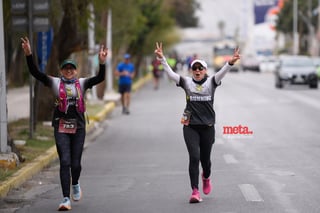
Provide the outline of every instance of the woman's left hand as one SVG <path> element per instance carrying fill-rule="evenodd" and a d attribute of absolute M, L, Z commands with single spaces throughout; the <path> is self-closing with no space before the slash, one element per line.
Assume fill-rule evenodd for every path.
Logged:
<path fill-rule="evenodd" d="M 99 53 L 99 62 L 100 64 L 104 64 L 106 63 L 106 59 L 108 54 L 108 48 L 105 48 L 104 45 L 101 45 L 101 47 Z"/>
<path fill-rule="evenodd" d="M 229 64 L 232 65 L 237 62 L 238 59 L 239 61 L 240 57 L 240 51 L 239 47 L 236 47 L 234 51 L 234 53 L 232 57 L 229 61 Z"/>

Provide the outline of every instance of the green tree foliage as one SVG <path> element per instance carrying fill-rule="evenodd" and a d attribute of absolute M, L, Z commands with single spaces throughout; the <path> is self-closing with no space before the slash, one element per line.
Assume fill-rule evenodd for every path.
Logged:
<path fill-rule="evenodd" d="M 307 50 L 304 42 L 301 42 L 302 39 L 307 37 L 311 31 L 309 25 L 311 24 L 314 28 L 316 33 L 317 27 L 318 15 L 313 13 L 318 5 L 318 0 L 304 1 L 306 0 L 297 0 L 298 6 L 298 20 L 297 29 L 299 36 L 300 40 L 299 45 L 300 52 L 306 52 Z M 293 36 L 293 0 L 286 0 L 284 5 L 279 14 L 276 26 L 276 30 L 287 35 Z"/>
<path fill-rule="evenodd" d="M 299 15 L 298 16 L 298 32 L 302 34 L 307 34 L 308 32 L 308 28 L 307 23 L 303 20 L 302 16 L 303 16 L 308 19 L 313 26 L 316 27 L 317 25 L 318 16 L 317 15 L 313 15 L 312 12 L 318 5 L 318 0 L 312 0 L 310 5 L 309 6 L 309 1 L 301 0 L 297 0 L 298 6 Z M 276 29 L 281 32 L 286 33 L 292 33 L 293 29 L 293 1 L 285 1 L 284 7 L 281 10 L 278 17 Z"/>
<path fill-rule="evenodd" d="M 178 37 L 174 29 L 174 20 L 167 15 L 169 13 L 162 6 L 162 1 L 146 0 L 136 1 L 137 10 L 137 14 L 135 20 L 135 31 L 134 36 L 131 37 L 131 40 L 127 48 L 127 52 L 128 52 L 135 56 L 136 60 L 135 61 L 138 72 L 144 56 L 148 55 L 153 53 L 154 47 L 156 41 L 163 41 L 169 46 L 178 40 Z M 171 39 L 166 35 L 171 35 Z M 116 38 L 119 36 L 115 36 Z"/>
<path fill-rule="evenodd" d="M 167 4 L 171 7 L 173 16 L 176 21 L 177 25 L 182 28 L 191 27 L 197 27 L 198 23 L 198 19 L 195 15 L 196 10 L 200 9 L 200 7 L 199 3 L 195 0 L 167 0 Z"/>
<path fill-rule="evenodd" d="M 178 36 L 175 30 L 175 22 L 174 17 L 171 16 L 171 8 L 162 0 L 118 0 L 111 3 L 113 18 L 113 54 L 115 62 L 121 60 L 123 53 L 127 52 L 134 56 L 133 58 L 138 72 L 144 56 L 152 54 L 154 49 L 154 45 L 156 41 L 164 41 L 168 46 L 179 40 Z M 124 9 L 123 5 L 128 5 Z"/>

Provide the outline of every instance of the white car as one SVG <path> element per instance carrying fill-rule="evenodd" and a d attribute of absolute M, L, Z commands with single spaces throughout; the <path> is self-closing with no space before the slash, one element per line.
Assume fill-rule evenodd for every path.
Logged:
<path fill-rule="evenodd" d="M 308 84 L 310 88 L 318 88 L 318 82 L 316 72 L 316 68 L 313 61 L 309 56 L 295 55 L 280 55 L 278 63 L 275 73 L 276 78 L 275 83 L 276 88 L 282 88 L 284 85 L 284 83 L 295 84 Z"/>
<path fill-rule="evenodd" d="M 260 62 L 259 67 L 260 72 L 275 72 L 275 71 L 277 67 L 278 63 L 277 58 L 269 56 L 271 57 L 266 57 Z"/>

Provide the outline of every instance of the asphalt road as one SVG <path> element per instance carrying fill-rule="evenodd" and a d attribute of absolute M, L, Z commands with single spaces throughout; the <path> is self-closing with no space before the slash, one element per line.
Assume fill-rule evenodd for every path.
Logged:
<path fill-rule="evenodd" d="M 189 204 L 188 200 L 191 193 L 188 175 L 188 157 L 182 134 L 180 119 L 184 106 L 184 92 L 166 79 L 162 79 L 160 89 L 155 92 L 151 82 L 133 95 L 130 115 L 122 115 L 120 106 L 103 122 L 94 136 L 88 136 L 87 147 L 83 155 L 83 171 L 80 179 L 83 191 L 83 198 L 80 202 L 72 203 L 72 211 L 78 212 L 119 213 L 160 213 L 164 212 L 177 213 L 201 212 L 234 213 L 278 213 L 282 212 L 297 213 L 313 213 L 320 212 L 319 198 L 320 194 L 319 170 L 320 154 L 320 135 L 319 126 L 320 90 L 311 90 L 306 86 L 290 86 L 280 90 L 274 88 L 274 76 L 270 73 L 240 72 L 242 73 L 229 73 L 223 80 L 222 86 L 216 90 L 215 107 L 217 116 L 216 137 L 212 158 L 213 164 L 213 192 L 207 196 L 202 194 L 203 202 L 199 204 Z M 58 171 L 59 167 L 55 163 L 25 184 L 22 188 L 12 192 L 2 204 L 7 206 L 7 212 L 56 212 L 61 196 Z M 251 134 L 227 134 L 227 127 L 244 133 L 247 129 Z"/>

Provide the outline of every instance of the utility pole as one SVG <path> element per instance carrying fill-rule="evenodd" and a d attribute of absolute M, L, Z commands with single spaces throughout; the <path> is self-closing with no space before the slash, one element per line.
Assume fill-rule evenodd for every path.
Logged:
<path fill-rule="evenodd" d="M 108 10 L 107 27 L 106 45 L 108 49 L 107 64 L 107 84 L 106 88 L 107 92 L 112 92 L 113 90 L 113 80 L 112 61 L 112 10 L 110 9 Z"/>
<path fill-rule="evenodd" d="M 317 47 L 317 43 L 315 39 L 315 28 L 312 23 L 311 18 L 312 20 L 312 8 L 311 1 L 309 0 L 309 2 L 307 16 L 306 16 L 300 11 L 298 11 L 298 13 L 302 20 L 307 25 L 309 33 L 308 34 L 308 51 L 311 56 L 315 56 L 316 51 L 315 51 Z"/>
<path fill-rule="evenodd" d="M 7 144 L 8 140 L 7 135 L 7 107 L 6 88 L 6 76 L 5 59 L 4 44 L 3 15 L 3 1 L 0 1 L 0 152 L 2 153 L 7 152 Z"/>
<path fill-rule="evenodd" d="M 308 0 L 308 10 L 307 14 L 308 16 L 307 21 L 308 19 L 308 23 L 307 26 L 308 24 L 309 35 L 308 48 L 309 54 L 313 56 L 313 51 L 314 47 L 313 40 L 315 32 L 315 30 L 312 24 L 312 4 L 311 0 Z"/>
<path fill-rule="evenodd" d="M 94 76 L 96 74 L 95 71 L 95 58 L 96 54 L 95 45 L 95 25 L 94 21 L 95 17 L 94 12 L 94 8 L 92 3 L 90 3 L 89 6 L 89 14 L 90 12 L 88 23 L 88 46 L 89 52 L 88 50 L 89 56 L 89 66 L 91 71 L 91 75 Z M 95 100 L 97 99 L 97 92 L 96 87 L 93 87 L 92 90 L 92 99 Z"/>
<path fill-rule="evenodd" d="M 308 0 L 308 19 L 309 37 L 309 43 L 308 47 L 309 53 L 311 56 L 316 56 L 318 51 L 318 43 L 316 39 L 316 33 L 317 31 L 316 27 L 312 24 L 312 15 L 313 17 L 312 9 L 313 5 L 312 4 L 312 0 Z"/>
<path fill-rule="evenodd" d="M 318 9 L 317 7 L 318 11 L 318 16 L 317 31 L 317 41 L 318 39 L 317 46 L 318 44 L 317 54 L 319 57 L 320 53 L 320 47 L 319 43 L 320 39 L 320 0 L 318 0 Z"/>
<path fill-rule="evenodd" d="M 299 53 L 299 40 L 298 29 L 296 28 L 298 28 L 297 24 L 298 26 L 298 9 L 297 0 L 293 0 L 293 54 L 296 55 Z"/>
<path fill-rule="evenodd" d="M 35 119 L 34 110 L 34 82 L 33 77 L 30 73 L 29 75 L 29 92 L 30 96 L 29 97 L 30 103 L 29 130 L 29 138 L 33 138 L 34 130 Z M 28 28 L 28 32 L 30 44 L 31 48 L 33 48 L 33 23 L 32 4 L 32 0 L 28 0 L 28 23 L 29 21 Z"/>

